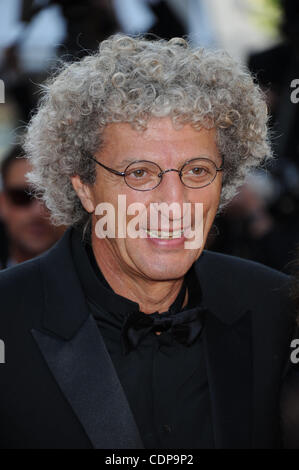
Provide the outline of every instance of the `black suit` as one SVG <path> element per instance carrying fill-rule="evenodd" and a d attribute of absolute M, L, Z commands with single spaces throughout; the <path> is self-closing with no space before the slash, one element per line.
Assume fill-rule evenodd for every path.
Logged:
<path fill-rule="evenodd" d="M 74 266 L 70 250 L 70 230 L 51 250 L 40 257 L 0 273 L 0 339 L 4 340 L 6 348 L 6 365 L 0 365 L 0 448 L 141 448 L 142 444 L 136 424 L 96 323 L 89 313 Z M 211 313 L 205 321 L 205 348 L 216 448 L 272 448 L 280 445 L 278 406 L 281 376 L 288 354 L 293 325 L 287 294 L 288 277 L 261 265 L 236 258 L 205 251 L 196 264 L 204 301 Z"/>

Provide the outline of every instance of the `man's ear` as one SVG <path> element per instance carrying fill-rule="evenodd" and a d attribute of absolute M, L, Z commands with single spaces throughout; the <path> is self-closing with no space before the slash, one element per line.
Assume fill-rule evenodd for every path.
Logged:
<path fill-rule="evenodd" d="M 77 194 L 83 206 L 87 212 L 92 213 L 94 212 L 95 208 L 95 206 L 93 196 L 90 187 L 86 184 L 83 183 L 78 175 L 71 176 L 71 180 L 73 187 Z"/>

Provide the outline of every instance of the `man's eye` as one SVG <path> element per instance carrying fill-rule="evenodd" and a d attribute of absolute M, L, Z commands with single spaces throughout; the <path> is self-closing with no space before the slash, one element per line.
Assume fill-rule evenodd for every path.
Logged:
<path fill-rule="evenodd" d="M 129 176 L 133 176 L 135 178 L 140 178 L 146 176 L 146 170 L 142 169 L 135 169 L 137 170 L 133 170 L 129 175 Z"/>
<path fill-rule="evenodd" d="M 205 168 L 201 167 L 195 167 L 190 170 L 190 173 L 195 176 L 201 176 L 207 173 L 207 170 Z"/>

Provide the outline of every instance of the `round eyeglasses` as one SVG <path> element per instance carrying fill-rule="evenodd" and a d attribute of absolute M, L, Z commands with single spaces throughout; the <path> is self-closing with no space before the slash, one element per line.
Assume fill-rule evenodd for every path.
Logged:
<path fill-rule="evenodd" d="M 167 169 L 163 171 L 157 163 L 145 160 L 139 160 L 131 162 L 125 169 L 123 172 L 118 171 L 108 167 L 91 156 L 88 156 L 99 165 L 115 175 L 122 176 L 129 187 L 135 190 L 142 191 L 147 191 L 155 189 L 161 182 L 164 175 L 172 171 L 177 172 L 183 185 L 189 188 L 199 189 L 211 184 L 215 179 L 218 172 L 223 171 L 223 166 L 218 168 L 214 161 L 206 157 L 198 157 L 185 162 L 181 168 L 182 169 Z"/>

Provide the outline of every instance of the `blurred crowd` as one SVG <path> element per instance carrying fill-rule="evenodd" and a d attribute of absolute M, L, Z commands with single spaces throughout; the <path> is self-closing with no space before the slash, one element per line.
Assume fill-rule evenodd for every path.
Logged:
<path fill-rule="evenodd" d="M 247 65 L 266 94 L 269 108 L 272 142 L 275 159 L 252 175 L 228 208 L 225 215 L 218 220 L 220 235 L 214 237 L 214 249 L 258 261 L 277 269 L 287 272 L 292 272 L 292 261 L 296 256 L 296 250 L 299 240 L 299 132 L 299 106 L 291 100 L 292 89 L 291 84 L 293 80 L 299 78 L 299 3 L 292 0 L 280 0 L 282 11 L 280 26 L 282 40 L 277 45 L 261 52 L 249 55 Z"/>
<path fill-rule="evenodd" d="M 210 249 L 258 261 L 277 269 L 287 272 L 299 241 L 299 218 L 297 214 L 299 203 L 299 108 L 290 100 L 292 79 L 299 78 L 299 2 L 292 0 L 277 0 L 280 4 L 282 12 L 280 24 L 280 40 L 278 44 L 261 52 L 249 54 L 247 64 L 266 94 L 271 117 L 270 122 L 275 159 L 254 172 L 224 212 L 217 217 L 210 236 L 208 245 Z M 16 134 L 21 133 L 35 108 L 39 97 L 38 86 L 48 77 L 51 67 L 41 67 L 29 71 L 22 57 L 22 45 L 32 24 L 41 13 L 53 6 L 58 7 L 65 26 L 64 39 L 55 46 L 55 60 L 73 60 L 93 51 L 103 39 L 117 31 L 129 33 L 147 33 L 154 37 L 168 38 L 180 36 L 193 36 L 195 23 L 199 25 L 203 45 L 213 47 L 217 42 L 213 35 L 213 24 L 209 29 L 204 7 L 205 0 L 19 0 L 18 16 L 23 27 L 10 44 L 0 48 L 0 78 L 5 82 L 5 102 L 12 103 L 16 113 L 15 120 Z M 50 222 L 49 214 L 42 202 L 31 197 L 25 175 L 30 169 L 22 148 L 12 143 L 9 149 L 1 156 L 0 219 L 0 268 L 5 268 L 33 257 L 48 249 L 64 233 L 64 227 L 53 227 Z M 1 0 L 0 8 L 4 8 L 11 0 Z M 138 8 L 138 15 L 132 15 L 130 9 Z M 184 7 L 188 3 L 188 15 Z"/>

